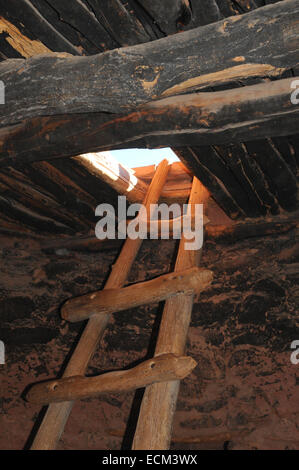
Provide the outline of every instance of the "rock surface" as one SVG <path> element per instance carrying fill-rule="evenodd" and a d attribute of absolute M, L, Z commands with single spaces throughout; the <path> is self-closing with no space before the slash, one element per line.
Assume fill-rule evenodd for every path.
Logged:
<path fill-rule="evenodd" d="M 296 232 L 293 230 L 280 236 L 249 239 L 233 244 L 206 242 L 201 265 L 214 271 L 214 280 L 210 288 L 196 299 L 186 352 L 197 361 L 198 365 L 189 377 L 182 382 L 174 425 L 172 448 L 183 449 L 219 448 L 242 449 L 299 449 L 299 366 L 290 362 L 292 340 L 299 340 L 298 289 L 298 246 L 296 242 Z M 6 345 L 6 364 L 0 366 L 0 427 L 6 431 L 0 434 L 0 449 L 20 449 L 29 444 L 31 431 L 40 418 L 40 407 L 27 403 L 23 398 L 25 388 L 34 382 L 52 378 L 60 374 L 71 351 L 83 327 L 83 323 L 69 324 L 59 317 L 59 307 L 66 299 L 101 288 L 117 253 L 113 251 L 96 253 L 59 251 L 50 253 L 41 252 L 37 244 L 25 240 L 7 239 L 1 242 L 0 305 L 0 338 Z M 137 393 L 117 394 L 79 401 L 74 406 L 58 449 L 116 449 L 129 447 L 141 394 Z M 140 308 L 116 314 L 108 327 L 102 342 L 90 365 L 88 373 L 93 374 L 126 367 L 151 356 L 162 310 L 162 305 L 147 305 Z M 170 271 L 175 249 L 174 241 L 145 241 L 130 276 L 130 282 L 148 279 Z"/>

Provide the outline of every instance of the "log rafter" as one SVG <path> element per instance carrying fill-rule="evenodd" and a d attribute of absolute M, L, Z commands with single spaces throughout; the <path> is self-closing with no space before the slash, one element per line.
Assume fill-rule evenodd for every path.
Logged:
<path fill-rule="evenodd" d="M 0 76 L 6 87 L 6 104 L 0 108 L 1 126 L 12 125 L 23 119 L 46 115 L 56 115 L 68 113 L 97 112 L 116 113 L 129 111 L 154 99 L 187 92 L 251 77 L 279 77 L 282 73 L 298 64 L 299 8 L 299 0 L 287 0 L 276 4 L 267 6 L 241 16 L 230 17 L 216 23 L 151 42 L 114 50 L 105 53 L 87 57 L 70 57 L 59 54 L 37 56 L 27 59 L 16 59 L 5 61 L 0 64 Z"/>
<path fill-rule="evenodd" d="M 27 163 L 44 159 L 67 157 L 89 151 L 101 151 L 118 148 L 173 146 L 200 145 L 214 145 L 261 138 L 266 135 L 269 137 L 295 134 L 298 127 L 298 105 L 293 105 L 290 100 L 290 87 L 293 79 L 282 80 L 224 91 L 205 93 L 201 92 L 167 98 L 150 103 L 127 115 L 115 115 L 96 113 L 68 115 L 29 120 L 0 130 L 0 166 L 15 165 L 18 161 Z"/>
<path fill-rule="evenodd" d="M 198 123 L 188 135 L 188 119 L 184 120 L 186 129 L 180 129 L 180 115 L 167 110 L 163 126 L 170 126 L 163 134 L 159 133 L 159 122 L 150 124 L 151 117 L 149 111 L 153 103 L 151 101 L 138 109 L 140 118 L 136 128 L 146 127 L 144 132 L 138 132 L 126 142 L 117 143 L 118 119 L 121 118 L 123 135 L 127 127 L 133 129 L 134 125 L 129 119 L 134 112 L 107 115 L 93 112 L 63 115 L 28 120 L 1 130 L 1 145 L 0 166 L 12 165 L 19 167 L 1 169 L 2 195 L 16 207 L 22 205 L 36 215 L 40 212 L 56 222 L 52 212 L 58 210 L 58 220 L 63 220 L 70 229 L 86 233 L 94 223 L 92 211 L 84 209 L 85 197 L 71 201 L 66 191 L 61 190 L 53 177 L 55 170 L 67 180 L 91 196 L 99 203 L 105 192 L 111 191 L 106 183 L 98 184 L 98 176 L 77 157 L 77 161 L 68 157 L 88 151 L 130 146 L 151 147 L 171 145 L 192 172 L 198 176 L 229 216 L 234 217 L 278 214 L 281 209 L 296 208 L 296 179 L 298 168 L 299 143 L 296 134 L 298 127 L 298 115 L 279 115 L 285 111 L 282 101 L 277 115 L 268 110 L 268 115 L 259 116 L 259 125 L 234 129 L 227 129 L 222 133 L 213 120 L 209 128 L 197 109 Z M 71 24 L 82 19 L 69 17 L 67 9 L 60 18 L 55 8 L 65 8 L 61 2 L 43 2 L 39 0 L 22 0 L 7 2 L 0 0 L 1 12 L 6 30 L 1 36 L 0 53 L 2 57 L 26 57 L 48 49 L 71 52 L 75 54 L 95 54 L 104 48 L 100 44 L 91 43 L 80 29 L 76 30 Z M 159 16 L 165 5 L 158 1 L 145 2 L 142 8 L 133 0 L 125 4 L 117 0 L 110 2 L 75 0 L 71 3 L 84 10 L 99 32 L 95 19 L 112 35 L 104 47 L 112 47 L 115 40 L 122 46 L 138 44 L 165 35 Z M 207 24 L 210 32 L 221 24 L 229 32 L 230 28 L 248 20 L 248 10 L 262 18 L 267 10 L 263 8 L 264 2 L 251 0 L 230 1 L 226 0 L 185 1 L 171 2 L 173 13 L 165 20 L 172 29 L 176 23 L 177 31 L 187 30 Z M 174 86 L 167 84 L 168 93 L 193 93 L 202 86 L 206 75 L 199 75 L 191 85 L 185 80 L 183 87 L 180 80 Z M 35 208 L 21 189 L 21 184 L 7 188 L 8 178 L 16 176 L 23 185 L 22 177 L 37 190 Z M 261 83 L 268 84 L 269 78 L 252 76 L 219 87 L 225 90 L 239 85 L 247 90 L 251 84 Z M 62 156 L 67 157 L 51 162 L 54 171 L 49 172 L 35 166 L 43 163 L 30 163 Z M 98 146 L 97 130 L 101 136 L 107 127 L 111 140 L 108 147 Z M 218 97 L 219 83 L 214 75 L 215 86 L 206 88 L 214 99 Z M 0 216 L 16 224 L 14 216 L 5 209 Z M 285 1 L 273 7 L 288 9 L 291 2 Z M 296 66 L 283 73 L 292 79 Z M 235 73 L 242 66 L 243 62 L 234 62 Z M 120 30 L 116 27 L 121 17 L 125 27 Z M 51 197 L 45 205 L 46 199 L 39 199 L 39 194 Z M 119 191 L 120 180 L 116 180 L 114 190 Z M 171 36 L 162 40 L 170 42 L 177 36 Z M 296 48 L 296 34 L 290 48 Z M 156 42 L 143 45 L 149 50 Z M 185 2 L 187 9 L 181 16 L 182 6 Z M 72 48 L 63 48 L 66 40 Z M 56 201 L 61 204 L 61 209 L 55 208 Z M 134 201 L 135 190 L 129 193 Z M 168 99 L 180 98 L 178 94 Z M 154 103 L 158 104 L 165 100 L 160 99 Z M 253 100 L 251 111 L 256 107 Z M 268 157 L 272 164 L 267 166 Z M 232 16 L 226 22 L 225 16 Z M 225 80 L 231 80 L 229 73 Z M 28 230 L 25 224 L 21 229 Z M 82 7 L 83 2 L 89 10 Z M 187 37 L 180 34 L 177 38 Z M 140 69 L 138 77 L 142 79 Z M 182 193 L 182 200 L 187 196 Z M 271 53 L 267 59 L 272 60 Z M 292 2 L 297 8 L 297 2 Z"/>

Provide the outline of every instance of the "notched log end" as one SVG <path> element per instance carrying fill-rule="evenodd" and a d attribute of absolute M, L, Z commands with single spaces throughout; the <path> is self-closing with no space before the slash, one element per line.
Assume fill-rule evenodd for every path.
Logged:
<path fill-rule="evenodd" d="M 174 356 L 173 361 L 174 371 L 178 379 L 182 379 L 189 375 L 192 371 L 197 365 L 197 363 L 192 357 L 186 356 L 178 357 Z"/>
<path fill-rule="evenodd" d="M 194 288 L 194 293 L 198 294 L 203 291 L 206 287 L 210 286 L 211 283 L 213 279 L 213 272 L 210 270 L 203 268 L 197 268 L 195 272 L 194 271 L 194 276 L 192 284 L 193 290 Z"/>
<path fill-rule="evenodd" d="M 61 316 L 63 320 L 70 321 L 75 321 L 73 320 L 72 319 L 72 311 L 71 306 L 74 299 L 69 299 L 71 300 L 68 300 L 62 305 L 61 310 Z"/>
<path fill-rule="evenodd" d="M 192 358 L 188 356 L 179 356 L 175 354 L 171 353 L 165 353 L 154 357 L 150 360 L 145 362 L 140 365 L 140 368 L 145 368 L 147 364 L 149 369 L 152 382 L 159 382 L 176 380 L 180 380 L 188 376 L 197 365 L 197 362 Z"/>

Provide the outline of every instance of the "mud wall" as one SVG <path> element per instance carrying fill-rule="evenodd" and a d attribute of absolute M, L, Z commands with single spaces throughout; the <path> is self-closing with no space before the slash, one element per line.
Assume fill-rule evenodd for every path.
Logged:
<path fill-rule="evenodd" d="M 295 229 L 282 235 L 248 239 L 231 244 L 206 242 L 201 263 L 215 272 L 212 287 L 196 299 L 186 352 L 197 360 L 198 366 L 189 377 L 182 382 L 174 425 L 172 448 L 287 449 L 299 449 L 299 366 L 290 362 L 292 340 L 299 340 L 298 289 L 298 249 Z M 57 376 L 62 372 L 66 359 L 77 341 L 84 324 L 68 324 L 59 317 L 59 306 L 67 299 L 101 287 L 117 254 L 117 249 L 97 253 L 71 252 L 65 249 L 43 253 L 36 242 L 17 239 L 3 239 L 1 245 L 0 300 L 0 338 L 6 345 L 5 364 L 0 366 L 0 449 L 21 449 L 30 443 L 34 426 L 41 418 L 41 409 L 23 400 L 24 391 L 29 384 Z M 142 391 L 135 393 L 105 395 L 100 398 L 83 400 L 75 404 L 58 449 L 112 449 L 129 448 Z M 88 370 L 89 374 L 126 367 L 153 355 L 155 337 L 162 311 L 162 305 L 148 305 L 141 308 L 129 310 L 115 315 Z M 174 241 L 144 241 L 129 281 L 141 281 L 169 271 L 172 267 L 175 250 Z"/>

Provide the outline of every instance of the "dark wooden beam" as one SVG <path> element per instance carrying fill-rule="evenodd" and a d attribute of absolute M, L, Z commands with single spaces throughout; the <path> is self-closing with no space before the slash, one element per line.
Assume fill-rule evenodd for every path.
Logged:
<path fill-rule="evenodd" d="M 54 158 L 73 156 L 88 152 L 120 148 L 172 146 L 176 147 L 206 145 L 219 145 L 225 143 L 241 142 L 268 137 L 297 134 L 299 126 L 299 106 L 290 102 L 290 86 L 293 79 L 284 79 L 271 82 L 219 92 L 197 93 L 172 97 L 150 103 L 127 115 L 114 115 L 95 113 L 35 119 L 0 130 L 0 167 Z"/>
<path fill-rule="evenodd" d="M 51 50 L 68 53 L 79 56 L 80 52 L 74 45 L 55 29 L 29 0 L 8 0 L 0 0 L 0 6 L 1 16 L 9 20 L 23 32 L 25 36 L 40 41 Z"/>
<path fill-rule="evenodd" d="M 297 166 L 296 159 L 295 150 L 292 148 L 290 139 L 286 137 L 276 137 L 271 139 L 272 144 L 278 153 L 288 166 L 289 168 L 292 172 L 295 177 L 297 177 Z"/>
<path fill-rule="evenodd" d="M 188 25 L 188 29 L 193 28 L 200 25 L 204 25 L 218 21 L 222 19 L 224 15 L 220 11 L 219 7 L 216 0 L 203 0 L 199 1 L 195 0 L 188 0 L 191 7 L 192 15 L 190 23 Z M 231 12 L 228 16 L 232 16 Z"/>
<path fill-rule="evenodd" d="M 184 164 L 191 170 L 211 193 L 219 205 L 231 219 L 235 219 L 245 215 L 244 213 L 220 179 L 214 174 L 210 168 L 210 165 L 206 166 L 198 156 L 198 152 L 201 156 L 201 151 L 199 152 L 194 147 L 185 147 L 174 150 Z M 211 151 L 208 147 L 201 147 L 203 154 L 207 148 L 209 151 L 209 156 L 213 158 Z M 214 167 L 214 163 L 213 160 L 211 166 Z"/>
<path fill-rule="evenodd" d="M 119 45 L 99 22 L 89 7 L 81 0 L 69 0 L 66 2 L 59 0 L 47 0 L 47 3 L 51 5 L 60 17 L 65 20 L 68 24 L 76 30 L 81 32 L 85 38 L 86 38 L 96 47 L 103 50 L 113 49 Z"/>
<path fill-rule="evenodd" d="M 66 234 L 70 235 L 75 234 L 75 230 L 74 230 L 57 220 L 41 214 L 39 210 L 37 213 L 35 206 L 34 208 L 29 208 L 12 198 L 12 192 L 8 190 L 6 193 L 5 188 L 0 182 L 0 212 L 6 220 L 15 224 L 16 220 L 18 221 L 18 225 L 24 228 L 29 228 L 34 230 L 39 233 L 56 234 Z"/>
<path fill-rule="evenodd" d="M 53 219 L 53 226 L 57 222 L 70 228 L 75 232 L 84 233 L 88 232 L 90 226 L 84 224 L 82 220 L 71 212 L 66 210 L 61 203 L 57 202 L 52 196 L 47 194 L 39 188 L 32 185 L 32 181 L 24 175 L 11 168 L 7 168 L 2 172 L 0 172 L 0 196 L 3 196 L 9 200 L 23 206 L 38 215 Z M 8 212 L 1 215 L 3 215 L 12 218 L 13 214 L 9 209 Z M 16 218 L 16 223 L 19 221 Z"/>
<path fill-rule="evenodd" d="M 47 1 L 43 0 L 30 0 L 33 5 L 46 20 L 52 25 L 54 29 L 69 41 L 73 45 L 78 48 L 78 55 L 87 55 L 96 54 L 104 51 L 103 47 L 99 44 L 96 46 L 89 41 L 81 32 L 67 22 L 60 19 L 61 18 L 56 10 Z M 70 5 L 70 2 L 67 3 Z M 26 20 L 29 21 L 29 18 Z"/>
<path fill-rule="evenodd" d="M 207 225 L 206 230 L 206 239 L 223 244 L 234 244 L 238 241 L 250 238 L 257 238 L 278 234 L 287 233 L 292 230 L 297 229 L 298 225 L 298 211 L 287 214 L 282 214 L 272 217 L 253 219 L 247 219 L 239 221 L 230 226 L 218 225 Z"/>
<path fill-rule="evenodd" d="M 251 219 L 242 219 L 231 224 L 209 224 L 205 226 L 205 237 L 206 241 L 215 242 L 223 244 L 232 244 L 238 241 L 250 238 L 255 238 L 264 237 L 270 235 L 286 233 L 294 229 L 298 226 L 298 222 L 299 212 L 297 211 L 290 213 L 285 213 L 269 217 L 263 217 Z M 100 240 L 93 236 L 69 237 L 67 239 L 55 238 L 49 239 L 49 237 L 40 240 L 41 249 L 47 253 L 51 253 L 58 249 L 64 248 L 70 251 L 97 252 L 111 250 L 118 251 L 123 243 L 123 240 L 108 240 Z"/>
<path fill-rule="evenodd" d="M 223 162 L 226 168 L 232 178 L 237 180 L 241 189 L 242 193 L 246 194 L 246 200 L 243 195 L 243 198 L 247 202 L 245 212 L 247 216 L 252 216 L 266 215 L 267 211 L 261 200 L 257 194 L 255 188 L 255 182 L 256 172 L 254 172 L 251 164 L 251 160 L 248 156 L 243 144 L 229 144 L 225 145 L 212 147 L 218 156 Z M 197 153 L 197 160 L 200 161 L 204 149 L 201 147 Z M 235 194 L 239 194 L 240 190 L 239 188 Z M 227 187 L 230 187 L 230 183 L 228 183 Z"/>
<path fill-rule="evenodd" d="M 99 201 L 93 197 L 83 189 L 64 173 L 47 162 L 37 162 L 31 165 L 20 165 L 18 170 L 27 177 L 33 187 L 43 192 L 45 192 L 49 195 L 60 205 L 63 210 L 72 215 L 79 218 L 81 224 L 93 230 L 96 219 L 94 212 L 95 208 Z"/>
<path fill-rule="evenodd" d="M 191 19 L 191 15 L 192 15 L 189 3 L 189 1 L 185 0 L 139 0 L 139 4 L 144 8 L 153 19 L 159 27 L 162 32 L 166 34 L 172 34 L 177 32 L 179 24 L 186 22 Z"/>
<path fill-rule="evenodd" d="M 270 139 L 266 140 L 261 140 L 245 143 L 249 156 L 256 161 L 261 168 L 265 176 L 269 188 L 276 198 L 282 208 L 288 211 L 293 210 L 296 208 L 298 200 L 297 195 L 297 189 L 298 181 L 295 175 L 293 174 L 288 165 L 277 150 Z"/>
<path fill-rule="evenodd" d="M 246 14 L 234 16 L 218 22 L 148 43 L 110 51 L 102 54 L 86 57 L 72 57 L 59 54 L 32 57 L 28 59 L 11 59 L 0 63 L 0 77 L 6 85 L 6 104 L 0 107 L 1 126 L 12 125 L 24 119 L 38 116 L 88 112 L 116 113 L 129 111 L 152 100 L 226 83 L 248 77 L 281 76 L 282 72 L 298 64 L 299 24 L 299 0 L 286 0 L 286 1 L 260 8 Z"/>
<path fill-rule="evenodd" d="M 150 38 L 143 27 L 140 21 L 130 12 L 128 10 L 120 0 L 88 0 L 88 3 L 92 9 L 100 23 L 103 24 L 115 39 L 120 46 L 128 46 L 140 43 L 148 42 Z"/>

